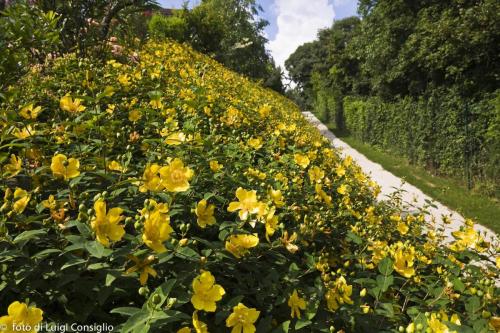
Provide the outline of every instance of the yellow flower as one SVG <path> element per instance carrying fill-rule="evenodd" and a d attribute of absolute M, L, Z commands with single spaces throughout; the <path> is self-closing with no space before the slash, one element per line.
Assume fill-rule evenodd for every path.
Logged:
<path fill-rule="evenodd" d="M 123 209 L 116 207 L 111 209 L 107 213 L 106 202 L 101 199 L 94 203 L 95 215 L 91 221 L 92 230 L 96 233 L 96 240 L 106 247 L 110 247 L 110 240 L 114 242 L 121 240 L 125 233 L 123 225 L 118 224 L 125 218 L 122 215 Z"/>
<path fill-rule="evenodd" d="M 150 256 L 146 258 L 146 259 L 142 261 L 133 255 L 126 256 L 136 264 L 125 271 L 125 274 L 130 274 L 135 272 L 139 272 L 140 276 L 139 275 L 139 280 L 141 285 L 145 285 L 147 282 L 149 274 L 150 275 L 157 278 L 157 272 L 149 265 L 155 260 L 154 256 Z"/>
<path fill-rule="evenodd" d="M 223 168 L 223 165 L 218 162 L 219 161 L 213 160 L 209 162 L 210 169 L 214 172 L 216 172 Z"/>
<path fill-rule="evenodd" d="M 116 106 L 117 105 L 112 104 L 108 104 L 110 105 L 107 105 L 107 107 L 105 111 L 109 114 L 113 114 L 115 110 Z"/>
<path fill-rule="evenodd" d="M 195 210 L 195 213 L 197 217 L 197 221 L 198 225 L 202 228 L 204 228 L 208 225 L 212 225 L 215 224 L 216 220 L 214 216 L 213 217 L 215 206 L 213 205 L 207 205 L 207 200 L 204 199 L 199 202 L 198 203 Z"/>
<path fill-rule="evenodd" d="M 36 119 L 39 114 L 42 110 L 41 106 L 34 107 L 34 104 L 32 103 L 24 107 L 20 110 L 20 115 L 24 118 L 29 120 L 30 119 L 34 120 L 35 119 Z"/>
<path fill-rule="evenodd" d="M 269 237 L 273 235 L 274 235 L 275 232 L 278 226 L 278 217 L 274 215 L 275 213 L 275 208 L 273 207 L 274 208 L 270 209 L 266 217 L 265 223 L 266 237 L 266 238 L 269 242 Z"/>
<path fill-rule="evenodd" d="M 329 289 L 325 296 L 327 301 L 327 306 L 330 311 L 334 311 L 338 309 L 343 304 L 353 304 L 353 301 L 349 298 L 352 294 L 352 285 L 348 285 L 344 277 L 340 276 L 334 283 L 333 288 Z"/>
<path fill-rule="evenodd" d="M 500 256 L 499 256 L 497 257 L 496 258 L 496 267 L 500 269 Z"/>
<path fill-rule="evenodd" d="M 404 221 L 399 221 L 397 225 L 397 230 L 403 235 L 404 235 L 409 231 L 409 227 L 408 226 Z"/>
<path fill-rule="evenodd" d="M 126 74 L 120 74 L 119 76 L 118 74 L 118 79 L 119 83 L 125 87 L 127 87 L 131 85 L 130 79 L 128 75 Z"/>
<path fill-rule="evenodd" d="M 16 138 L 21 139 L 25 139 L 35 134 L 37 132 L 33 129 L 31 125 L 26 125 L 21 131 L 18 127 L 13 130 L 13 134 Z"/>
<path fill-rule="evenodd" d="M 383 259 L 387 256 L 387 242 L 383 241 L 373 241 L 369 247 L 368 245 L 368 250 L 372 251 L 372 259 L 371 257 L 372 262 L 376 265 Z"/>
<path fill-rule="evenodd" d="M 323 201 L 328 207 L 332 206 L 332 197 L 327 194 L 322 188 L 322 185 L 318 183 L 315 184 L 316 198 L 321 201 Z"/>
<path fill-rule="evenodd" d="M 107 168 L 112 171 L 123 172 L 124 170 L 123 166 L 117 161 L 115 160 L 111 160 L 113 161 L 108 162 Z"/>
<path fill-rule="evenodd" d="M 188 327 L 184 327 L 180 329 L 175 333 L 191 333 L 191 329 Z"/>
<path fill-rule="evenodd" d="M 159 109 L 163 108 L 163 105 L 160 98 L 155 98 L 151 100 L 149 104 L 150 104 L 150 106 L 154 109 Z"/>
<path fill-rule="evenodd" d="M 257 199 L 256 191 L 254 190 L 249 191 L 239 187 L 236 191 L 236 196 L 239 201 L 235 201 L 230 203 L 227 209 L 228 212 L 233 212 L 239 210 L 239 216 L 241 220 L 246 220 L 250 214 L 254 214 L 259 212 L 259 207 L 260 209 L 259 203 Z"/>
<path fill-rule="evenodd" d="M 193 280 L 192 285 L 194 293 L 191 299 L 191 302 L 196 310 L 202 310 L 208 312 L 215 312 L 216 308 L 216 302 L 222 299 L 222 296 L 226 293 L 222 286 L 215 284 L 215 279 L 213 275 L 208 271 L 201 271 L 203 272 Z"/>
<path fill-rule="evenodd" d="M 429 333 L 456 333 L 456 331 L 452 331 L 444 324 L 438 319 L 436 314 L 432 313 L 427 321 L 428 328 L 427 331 Z M 448 321 L 448 317 L 445 313 L 444 316 L 443 320 Z"/>
<path fill-rule="evenodd" d="M 172 192 L 182 192 L 188 190 L 190 187 L 189 180 L 193 177 L 194 173 L 189 167 L 185 167 L 183 163 L 179 158 L 175 158 L 169 165 L 164 167 L 160 168 L 159 172 L 161 180 L 161 184 L 167 191 Z"/>
<path fill-rule="evenodd" d="M 16 154 L 11 154 L 10 160 L 9 163 L 4 166 L 4 176 L 7 178 L 11 178 L 17 175 L 22 169 L 22 160 L 15 155 Z"/>
<path fill-rule="evenodd" d="M 288 231 L 284 231 L 283 235 L 281 239 L 282 244 L 284 245 L 288 252 L 292 253 L 292 254 L 298 251 L 299 249 L 299 247 L 295 244 L 294 243 L 298 237 L 296 232 L 292 232 L 294 233 L 289 237 L 288 235 Z"/>
<path fill-rule="evenodd" d="M 170 236 L 173 230 L 170 225 L 170 218 L 168 214 L 168 206 L 164 203 L 157 204 L 156 201 L 149 199 L 149 206 L 141 210 L 141 215 L 145 218 L 144 227 L 142 238 L 145 244 L 158 253 L 166 252 L 166 247 L 162 244 L 171 237 Z"/>
<path fill-rule="evenodd" d="M 319 183 L 323 179 L 325 174 L 323 170 L 321 170 L 318 166 L 314 166 L 309 169 L 309 176 L 311 183 Z"/>
<path fill-rule="evenodd" d="M 258 111 L 259 113 L 262 118 L 266 118 L 270 113 L 272 109 L 270 108 L 272 107 L 267 104 L 265 104 L 261 106 Z"/>
<path fill-rule="evenodd" d="M 348 192 L 348 186 L 346 184 L 342 184 L 341 186 L 337 188 L 337 192 L 342 195 L 346 195 Z"/>
<path fill-rule="evenodd" d="M 16 188 L 14 192 L 13 199 L 14 203 L 13 204 L 13 211 L 19 214 L 21 214 L 25 209 L 30 200 L 30 196 L 27 191 L 20 188 Z"/>
<path fill-rule="evenodd" d="M 256 330 L 254 324 L 257 320 L 260 314 L 260 311 L 258 311 L 254 308 L 249 308 L 239 302 L 237 306 L 233 307 L 233 311 L 226 320 L 226 327 L 232 327 L 231 333 L 254 333 Z"/>
<path fill-rule="evenodd" d="M 139 189 L 141 192 L 145 192 L 149 190 L 152 191 L 159 191 L 162 189 L 161 184 L 161 180 L 159 176 L 158 177 L 158 172 L 161 167 L 157 164 L 148 165 L 145 168 L 142 180 L 143 182 Z"/>
<path fill-rule="evenodd" d="M 271 188 L 269 191 L 269 194 L 274 203 L 278 208 L 284 206 L 285 203 L 283 197 L 281 190 L 275 190 Z"/>
<path fill-rule="evenodd" d="M 48 199 L 42 201 L 42 205 L 46 208 L 50 209 L 51 210 L 55 210 L 57 207 L 57 202 L 55 199 L 54 195 L 49 195 Z"/>
<path fill-rule="evenodd" d="M 184 133 L 180 132 L 176 132 L 171 134 L 166 138 L 165 143 L 169 145 L 179 145 L 186 141 L 186 137 Z"/>
<path fill-rule="evenodd" d="M 344 167 L 343 166 L 339 164 L 335 169 L 336 174 L 340 177 L 343 177 L 341 176 L 345 175 L 346 171 Z"/>
<path fill-rule="evenodd" d="M 262 147 L 263 145 L 261 138 L 253 138 L 249 139 L 248 142 L 247 142 L 249 146 L 257 150 L 258 149 Z"/>
<path fill-rule="evenodd" d="M 240 258 L 249 252 L 249 249 L 254 247 L 259 244 L 259 239 L 256 234 L 252 235 L 244 234 L 240 234 L 234 235 L 229 236 L 225 243 L 226 250 L 233 254 L 236 258 Z"/>
<path fill-rule="evenodd" d="M 41 309 L 30 306 L 29 308 L 27 304 L 16 301 L 9 305 L 8 310 L 8 315 L 0 317 L 0 327 L 6 327 L 1 331 L 6 333 L 19 332 L 24 332 L 35 333 L 38 331 L 36 328 L 39 323 L 43 320 L 43 312 Z"/>
<path fill-rule="evenodd" d="M 51 167 L 52 172 L 55 177 L 62 178 L 65 180 L 77 177 L 80 173 L 79 170 L 80 164 L 78 159 L 72 158 L 67 159 L 66 155 L 61 154 L 57 154 L 52 158 Z"/>
<path fill-rule="evenodd" d="M 192 318 L 193 327 L 195 328 L 196 333 L 208 333 L 208 329 L 207 324 L 199 320 L 198 317 L 197 311 L 194 311 Z"/>
<path fill-rule="evenodd" d="M 480 235 L 473 227 L 473 223 L 468 220 L 465 227 L 463 231 L 456 231 L 452 232 L 452 236 L 457 240 L 451 244 L 450 248 L 455 251 L 462 251 L 468 248 L 473 248 L 481 252 L 482 252 L 486 249 L 481 246 L 484 242 L 483 238 Z"/>
<path fill-rule="evenodd" d="M 303 155 L 299 153 L 295 153 L 294 156 L 294 160 L 296 164 L 297 164 L 304 169 L 309 165 L 310 161 L 307 155 Z"/>
<path fill-rule="evenodd" d="M 141 111 L 137 109 L 133 109 L 135 110 L 130 111 L 128 115 L 128 119 L 133 122 L 137 122 L 142 116 Z"/>
<path fill-rule="evenodd" d="M 67 96 L 63 96 L 60 100 L 60 108 L 65 111 L 72 113 L 76 113 L 84 111 L 86 108 L 85 106 L 81 105 L 82 100 L 77 98 L 73 100 L 70 96 L 66 95 Z"/>
<path fill-rule="evenodd" d="M 296 317 L 300 320 L 301 316 L 300 310 L 305 310 L 306 308 L 306 304 L 305 299 L 304 299 L 300 297 L 299 296 L 297 291 L 296 288 L 290 296 L 288 301 L 288 305 L 291 309 L 291 318 L 295 318 Z"/>
<path fill-rule="evenodd" d="M 395 249 L 393 253 L 394 261 L 394 269 L 401 275 L 407 278 L 409 278 L 415 275 L 415 270 L 413 266 L 415 257 L 415 252 L 414 247 L 410 246 L 406 248 L 400 241 L 395 245 Z"/>
<path fill-rule="evenodd" d="M 239 110 L 231 106 L 231 107 L 228 108 L 227 112 L 220 120 L 224 122 L 227 125 L 238 125 L 238 124 L 240 121 L 241 114 Z"/>

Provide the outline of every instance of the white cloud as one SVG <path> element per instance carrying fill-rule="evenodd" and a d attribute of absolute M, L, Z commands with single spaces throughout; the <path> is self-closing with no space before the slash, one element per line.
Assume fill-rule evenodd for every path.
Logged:
<path fill-rule="evenodd" d="M 319 29 L 331 26 L 335 15 L 333 7 L 328 0 L 275 0 L 273 11 L 277 14 L 277 33 L 274 39 L 268 43 L 268 47 L 277 65 L 284 67 L 285 60 L 295 51 L 298 46 L 315 39 Z"/>

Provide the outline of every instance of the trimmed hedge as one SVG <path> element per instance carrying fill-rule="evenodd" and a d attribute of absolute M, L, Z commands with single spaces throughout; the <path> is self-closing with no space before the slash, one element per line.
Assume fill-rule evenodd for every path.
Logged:
<path fill-rule="evenodd" d="M 439 174 L 452 175 L 467 179 L 467 169 L 476 181 L 493 183 L 496 188 L 491 190 L 490 194 L 494 194 L 500 190 L 500 171 L 498 167 L 500 160 L 500 140 L 497 133 L 500 119 L 499 93 L 487 95 L 479 101 L 467 102 L 452 91 L 446 90 L 433 91 L 430 96 L 422 97 L 417 100 L 408 97 L 391 102 L 384 102 L 380 98 L 374 97 L 364 99 L 350 96 L 343 99 L 343 107 L 346 128 L 353 136 L 366 143 L 377 146 L 408 158 L 411 162 L 425 167 Z"/>

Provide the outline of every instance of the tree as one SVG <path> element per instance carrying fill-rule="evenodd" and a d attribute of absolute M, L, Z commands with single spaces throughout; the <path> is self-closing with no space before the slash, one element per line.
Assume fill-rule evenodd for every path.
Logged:
<path fill-rule="evenodd" d="M 60 19 L 58 15 L 51 11 L 45 12 L 36 6 L 32 6 L 24 1 L 19 1 L 9 6 L 5 7 L 5 2 L 3 3 L 5 10 L 0 12 L 0 88 L 15 81 L 19 77 L 28 71 L 30 65 L 43 63 L 48 55 L 57 51 L 60 45 L 59 32 L 57 26 Z"/>
<path fill-rule="evenodd" d="M 87 1 L 73 0 L 66 1 L 60 0 L 37 0 L 36 5 L 40 7 L 43 11 L 52 11 L 62 16 L 59 25 L 61 30 L 62 52 L 77 51 L 82 55 L 86 54 L 90 48 L 101 45 L 109 39 L 111 33 L 116 25 L 122 24 L 126 24 L 125 18 L 131 14 L 139 12 L 141 13 L 148 9 L 158 8 L 158 3 L 154 0 L 85 0 Z"/>
<path fill-rule="evenodd" d="M 189 11 L 186 5 L 183 10 L 174 11 L 174 15 L 167 17 L 160 15 L 154 15 L 149 24 L 149 30 L 151 35 L 156 38 L 172 38 L 182 42 L 188 42 L 197 50 L 209 55 L 229 68 L 256 80 L 260 80 L 266 86 L 280 92 L 284 91 L 281 79 L 281 69 L 276 67 L 272 58 L 267 52 L 265 46 L 267 40 L 264 36 L 263 31 L 268 22 L 258 17 L 258 13 L 263 9 L 257 5 L 255 0 L 203 0 L 200 4 Z"/>

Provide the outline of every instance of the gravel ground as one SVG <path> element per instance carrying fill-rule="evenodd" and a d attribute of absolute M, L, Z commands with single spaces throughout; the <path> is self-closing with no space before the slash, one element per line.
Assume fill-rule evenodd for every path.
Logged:
<path fill-rule="evenodd" d="M 350 155 L 353 159 L 363 170 L 367 174 L 376 182 L 380 185 L 381 189 L 379 199 L 382 199 L 398 190 L 402 190 L 402 201 L 420 209 L 430 202 L 436 207 L 428 207 L 427 210 L 435 219 L 440 225 L 444 225 L 446 240 L 451 241 L 454 239 L 451 234 L 452 231 L 458 230 L 465 220 L 461 215 L 429 197 L 416 187 L 404 182 L 402 179 L 383 169 L 381 165 L 373 162 L 341 140 L 336 137 L 333 133 L 310 112 L 303 112 L 304 117 L 321 132 L 321 134 L 330 140 L 333 147 L 340 149 L 343 156 Z M 496 234 L 491 230 L 481 225 L 475 225 L 475 229 L 481 232 L 486 240 L 491 241 L 498 240 Z M 452 222 L 448 224 L 443 224 L 441 216 L 448 216 Z"/>

